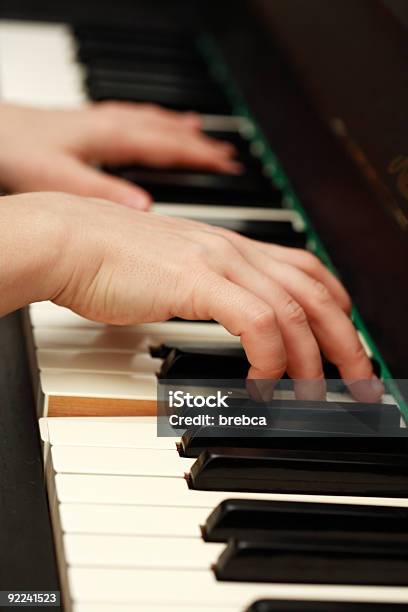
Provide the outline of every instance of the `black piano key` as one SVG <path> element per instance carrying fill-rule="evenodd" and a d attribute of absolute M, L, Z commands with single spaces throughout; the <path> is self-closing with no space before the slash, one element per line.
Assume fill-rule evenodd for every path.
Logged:
<path fill-rule="evenodd" d="M 187 479 L 191 489 L 205 490 L 326 495 L 350 495 L 382 497 L 408 497 L 408 457 L 404 455 L 299 451 L 255 449 L 228 449 L 202 453 L 193 465 Z"/>
<path fill-rule="evenodd" d="M 86 84 L 91 95 L 100 88 L 106 89 L 110 88 L 113 96 L 117 91 L 119 96 L 122 90 L 136 96 L 141 95 L 154 97 L 162 96 L 164 100 L 170 97 L 181 101 L 181 103 L 192 104 L 204 103 L 208 105 L 225 105 L 226 101 L 222 93 L 214 84 L 206 82 L 202 83 L 198 83 L 192 86 L 187 83 L 178 83 L 168 80 L 162 81 L 149 75 L 142 76 L 137 79 L 133 78 L 128 80 L 121 78 L 117 74 L 112 77 L 108 77 L 100 71 L 89 72 L 86 78 Z"/>
<path fill-rule="evenodd" d="M 95 39 L 87 38 L 80 40 L 78 46 L 78 56 L 81 61 L 85 63 L 89 60 L 99 57 L 114 57 L 120 59 L 131 59 L 135 57 L 154 60 L 169 59 L 173 61 L 203 68 L 203 59 L 198 55 L 194 45 L 188 43 L 184 45 L 178 46 L 167 45 L 152 41 L 141 40 L 136 37 L 132 40 L 128 39 L 124 40 Z"/>
<path fill-rule="evenodd" d="M 248 397 L 236 397 L 232 395 L 228 400 L 228 407 L 222 410 L 224 416 L 232 419 L 229 425 L 240 425 L 241 423 L 233 422 L 232 418 L 250 415 L 265 418 L 267 424 L 264 429 L 273 428 L 337 433 L 366 434 L 378 433 L 387 436 L 394 432 L 399 436 L 401 415 L 398 405 L 360 403 L 362 402 L 283 399 L 273 399 L 267 402 L 255 401 Z M 203 379 L 197 381 L 180 379 L 161 379 L 161 384 L 169 389 L 175 388 L 179 389 L 185 386 L 205 386 L 209 394 L 219 387 L 219 380 Z M 177 413 L 184 416 L 188 415 L 192 417 L 202 414 L 202 409 L 184 404 Z M 220 409 L 215 410 L 208 409 L 208 414 L 219 415 Z M 235 381 L 231 381 L 230 387 L 234 388 Z"/>
<path fill-rule="evenodd" d="M 156 66 L 148 64 L 144 70 L 142 66 L 128 66 L 124 67 L 118 62 L 113 68 L 108 66 L 102 67 L 97 65 L 94 67 L 88 66 L 88 74 L 86 82 L 103 82 L 110 81 L 108 82 L 129 83 L 151 85 L 160 85 L 168 87 L 175 87 L 179 89 L 183 88 L 189 91 L 210 92 L 218 93 L 218 89 L 216 85 L 207 78 L 199 75 L 176 72 L 177 73 L 162 70 L 158 70 Z"/>
<path fill-rule="evenodd" d="M 237 348 L 203 347 L 171 347 L 163 346 L 157 347 L 155 355 L 164 359 L 160 372 L 159 377 L 163 379 L 236 379 L 244 381 L 247 376 L 249 368 L 249 362 L 243 349 Z M 323 369 L 325 378 L 340 382 L 340 373 L 335 365 L 323 359 Z M 380 374 L 380 366 L 377 360 L 373 359 L 372 363 L 374 371 L 378 377 Z"/>
<path fill-rule="evenodd" d="M 184 30 L 176 29 L 151 28 L 146 26 L 142 29 L 137 27 L 111 27 L 100 25 L 78 25 L 73 28 L 73 36 L 80 42 L 92 40 L 94 42 L 107 42 L 121 44 L 125 42 L 135 43 L 136 40 L 140 45 L 141 41 L 148 45 L 168 46 L 179 48 L 187 48 L 195 49 L 195 44 L 194 39 L 191 34 Z"/>
<path fill-rule="evenodd" d="M 204 451 L 211 451 L 220 449 L 237 448 L 242 450 L 256 448 L 261 448 L 273 450 L 298 450 L 367 453 L 379 453 L 402 454 L 408 452 L 408 430 L 402 429 L 398 431 L 392 430 L 389 436 L 379 435 L 375 433 L 362 435 L 349 433 L 343 434 L 336 432 L 325 432 L 313 430 L 303 430 L 275 428 L 269 430 L 263 427 L 234 427 L 210 426 L 191 428 L 186 430 L 177 446 L 180 456 L 192 458 L 197 458 Z"/>
<path fill-rule="evenodd" d="M 102 101 L 113 100 L 146 103 L 156 103 L 174 110 L 183 111 L 194 111 L 202 113 L 225 114 L 231 114 L 231 107 L 228 101 L 221 96 L 209 94 L 205 95 L 199 95 L 194 92 L 182 91 L 173 91 L 169 88 L 163 87 L 146 86 L 141 84 L 139 85 L 131 83 L 118 83 L 106 81 L 101 81 L 95 82 L 91 80 L 88 84 L 90 98 L 95 101 Z"/>
<path fill-rule="evenodd" d="M 293 531 L 294 535 L 298 531 L 315 533 L 319 532 L 394 533 L 401 533 L 408 537 L 408 508 L 366 505 L 311 503 L 257 500 L 227 499 L 219 504 L 211 513 L 202 527 L 202 534 L 205 541 L 210 542 L 227 542 L 230 538 L 239 539 L 258 538 L 273 539 L 280 531 Z"/>
<path fill-rule="evenodd" d="M 276 188 L 266 179 L 245 174 L 232 176 L 212 173 L 197 172 L 174 170 L 152 171 L 133 167 L 123 167 L 115 168 L 109 167 L 108 171 L 124 179 L 138 184 L 150 192 L 156 202 L 184 204 L 214 204 L 238 206 L 273 207 L 281 207 L 282 192 Z"/>
<path fill-rule="evenodd" d="M 110 169 L 115 173 L 135 182 L 142 183 L 152 188 L 173 188 L 181 190 L 185 188 L 211 190 L 215 189 L 220 191 L 237 193 L 244 191 L 254 196 L 259 190 L 265 190 L 268 197 L 273 189 L 271 181 L 262 175 L 260 171 L 255 171 L 251 168 L 244 167 L 242 174 L 232 175 L 213 172 L 174 168 L 161 169 L 133 166 L 121 166 Z M 280 198 L 281 193 L 277 190 Z"/>
<path fill-rule="evenodd" d="M 263 221 L 257 220 L 226 219 L 200 218 L 200 221 L 206 223 L 230 230 L 252 239 L 294 248 L 306 248 L 307 237 L 305 233 L 294 229 L 292 223 L 288 221 L 273 221 L 267 220 Z"/>
<path fill-rule="evenodd" d="M 382 585 L 408 585 L 408 566 L 407 537 L 400 534 L 393 536 L 389 534 L 341 534 L 298 532 L 294 534 L 287 532 L 275 536 L 266 542 L 259 540 L 230 540 L 226 548 L 218 559 L 213 569 L 217 579 L 223 581 L 242 581 L 259 582 Z"/>
<path fill-rule="evenodd" d="M 330 601 L 321 601 L 279 600 L 257 600 L 245 612 L 408 612 L 408 604 L 398 603 L 348 602 Z"/>
<path fill-rule="evenodd" d="M 92 74 L 93 71 L 107 71 L 114 74 L 121 71 L 138 72 L 147 75 L 156 75 L 158 79 L 162 75 L 168 74 L 173 75 L 181 81 L 184 79 L 199 79 L 204 81 L 208 81 L 209 77 L 205 69 L 199 71 L 196 66 L 183 64 L 175 62 L 168 58 L 164 58 L 159 60 L 155 59 L 138 57 L 126 59 L 118 59 L 114 57 L 96 57 L 86 62 L 84 66 L 88 74 Z"/>
<path fill-rule="evenodd" d="M 215 350 L 203 348 L 201 349 L 193 348 L 173 348 L 167 355 L 162 365 L 160 372 L 159 377 L 163 379 L 214 379 L 218 378 L 229 379 L 245 379 L 249 368 L 249 364 L 244 352 L 240 350 L 219 349 Z"/>

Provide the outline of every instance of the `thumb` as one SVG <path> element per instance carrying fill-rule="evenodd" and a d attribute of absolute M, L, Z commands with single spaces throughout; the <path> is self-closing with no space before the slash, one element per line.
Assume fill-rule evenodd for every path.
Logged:
<path fill-rule="evenodd" d="M 51 187 L 61 191 L 65 191 L 88 197 L 96 197 L 110 200 L 126 206 L 140 210 L 148 210 L 152 202 L 152 198 L 145 190 L 122 179 L 107 174 L 74 158 L 68 157 L 58 160 L 58 173 L 54 173 L 55 185 Z"/>

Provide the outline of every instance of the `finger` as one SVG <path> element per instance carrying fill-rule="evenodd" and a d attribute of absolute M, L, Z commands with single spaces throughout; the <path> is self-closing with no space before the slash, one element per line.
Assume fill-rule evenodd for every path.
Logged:
<path fill-rule="evenodd" d="M 236 174 L 242 172 L 242 165 L 232 158 L 235 152 L 234 148 L 230 145 L 213 139 L 209 139 L 200 134 L 182 134 L 169 131 L 165 133 L 152 132 L 141 139 L 138 135 L 134 134 L 134 147 L 139 146 L 143 157 L 143 161 L 154 167 L 182 167 Z"/>
<path fill-rule="evenodd" d="M 173 134 L 167 134 L 166 140 L 163 134 L 159 135 L 160 145 L 156 147 L 156 155 L 151 158 L 151 165 L 155 165 L 159 167 L 167 166 L 182 167 L 226 173 L 231 174 L 240 174 L 243 169 L 242 165 L 233 158 L 235 151 L 234 147 L 228 143 L 208 138 L 199 133 L 195 134 L 184 134 L 181 138 Z"/>
<path fill-rule="evenodd" d="M 248 378 L 278 380 L 286 370 L 286 355 L 283 341 L 275 314 L 271 307 L 248 291 L 217 274 L 212 272 L 201 276 L 191 293 L 191 300 L 196 306 L 186 314 L 184 309 L 177 314 L 188 318 L 209 319 L 215 319 L 232 334 L 240 337 L 250 365 Z"/>
<path fill-rule="evenodd" d="M 350 319 L 338 305 L 325 286 L 296 268 L 287 264 L 280 263 L 268 269 L 270 274 L 297 301 L 301 304 L 307 316 L 314 334 L 326 357 L 337 366 L 343 379 L 349 387 L 355 398 L 361 401 L 370 402 L 379 401 L 384 391 L 382 384 L 374 375 L 371 362 L 367 356 L 356 331 Z"/>
<path fill-rule="evenodd" d="M 148 105 L 149 107 L 144 115 L 145 119 L 153 125 L 159 123 L 164 127 L 190 130 L 195 131 L 200 130 L 202 126 L 202 120 L 199 114 L 191 111 L 184 112 L 174 111 L 158 106 L 152 105 Z M 133 111 L 134 116 L 137 114 Z"/>
<path fill-rule="evenodd" d="M 144 131 L 163 132 L 170 131 L 179 138 L 180 133 L 196 133 L 200 131 L 202 123 L 200 116 L 195 113 L 183 113 L 166 109 L 152 104 L 136 104 L 129 102 L 101 102 L 89 107 L 88 122 L 92 129 L 88 130 L 87 150 L 103 149 L 107 142 L 112 143 L 120 142 L 130 132 L 135 132 L 139 134 Z"/>
<path fill-rule="evenodd" d="M 47 188 L 70 192 L 80 195 L 107 199 L 138 210 L 147 210 L 150 206 L 152 201 L 150 195 L 141 188 L 116 177 L 112 177 L 92 167 L 88 166 L 75 158 L 65 157 L 57 159 L 54 155 L 53 161 L 52 174 L 48 178 L 48 184 Z"/>
<path fill-rule="evenodd" d="M 300 305 L 278 284 L 262 271 L 248 264 L 246 260 L 237 253 L 234 257 L 226 257 L 228 278 L 237 284 L 245 288 L 272 307 L 275 312 L 285 347 L 287 358 L 287 372 L 291 378 L 297 380 L 296 393 L 298 399 L 324 399 L 326 391 L 320 351 L 314 335 L 311 330 L 305 313 Z M 302 384 L 305 380 L 310 381 L 314 380 L 316 384 Z"/>
<path fill-rule="evenodd" d="M 344 311 L 349 314 L 351 311 L 351 299 L 341 282 L 327 268 L 316 256 L 309 252 L 302 249 L 297 249 L 285 247 L 278 245 L 271 245 L 263 243 L 259 243 L 259 247 L 264 253 L 269 254 L 279 261 L 288 263 L 302 270 L 310 276 L 323 283 L 327 288 Z"/>
<path fill-rule="evenodd" d="M 222 228 L 214 228 L 214 231 L 227 236 L 241 251 L 245 248 L 245 252 L 253 252 L 254 247 L 269 257 L 284 263 L 288 263 L 302 270 L 310 276 L 323 283 L 327 288 L 344 311 L 349 315 L 351 311 L 351 300 L 346 290 L 340 282 L 323 264 L 316 256 L 309 252 L 302 249 L 291 248 L 273 244 L 269 244 L 258 241 L 252 240 L 229 231 Z"/>
<path fill-rule="evenodd" d="M 150 109 L 143 111 L 147 117 L 141 123 L 141 110 L 137 113 L 126 110 L 121 106 L 119 111 L 116 104 L 103 106 L 104 112 L 91 113 L 92 129 L 88 130 L 83 152 L 84 158 L 111 164 L 130 163 L 139 163 L 153 167 L 178 167 L 195 168 L 235 174 L 242 171 L 241 165 L 232 158 L 236 150 L 231 144 L 208 138 L 200 130 L 180 129 L 180 120 L 168 119 L 167 112 L 162 109 Z"/>
<path fill-rule="evenodd" d="M 184 113 L 182 113 L 182 119 L 185 124 L 196 130 L 200 130 L 202 127 L 203 122 L 202 119 L 199 114 L 191 111 Z"/>
<path fill-rule="evenodd" d="M 201 118 L 199 114 L 191 111 L 185 112 L 174 111 L 155 104 L 138 104 L 127 102 L 110 102 L 97 105 L 105 112 L 116 114 L 117 121 L 126 122 L 127 127 L 133 124 L 139 127 L 146 122 L 156 124 L 158 123 L 165 128 L 166 126 L 196 130 L 201 128 L 202 122 Z"/>

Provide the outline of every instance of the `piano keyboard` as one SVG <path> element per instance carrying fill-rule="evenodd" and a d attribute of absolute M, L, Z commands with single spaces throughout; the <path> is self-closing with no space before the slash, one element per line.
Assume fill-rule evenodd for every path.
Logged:
<path fill-rule="evenodd" d="M 369 514 L 383 508 L 385 514 L 369 519 L 375 522 L 377 535 L 403 522 L 398 513 L 408 507 L 406 496 L 346 496 L 342 495 L 208 490 L 193 487 L 186 477 L 196 465 L 196 458 L 177 453 L 178 436 L 161 438 L 156 435 L 157 376 L 165 361 L 159 347 L 201 347 L 210 351 L 239 349 L 239 341 L 215 323 L 173 321 L 118 329 L 93 322 L 50 303 L 32 304 L 27 311 L 26 325 L 44 449 L 45 471 L 65 609 L 69 612 L 173 611 L 330 612 L 387 612 L 407 610 L 408 590 L 399 572 L 401 551 L 393 540 L 379 561 L 374 542 L 362 543 L 363 581 L 351 561 L 349 569 L 340 567 L 335 552 L 333 576 L 327 574 L 325 556 L 312 565 L 314 574 L 307 576 L 308 561 L 318 558 L 318 535 L 333 554 L 338 543 L 319 529 L 321 513 L 336 534 L 347 519 L 351 504 Z M 0 65 L 2 100 L 44 106 L 78 106 L 89 100 L 118 99 L 160 103 L 176 109 L 202 111 L 205 130 L 235 144 L 246 172 L 240 177 L 225 177 L 206 173 L 125 168 L 111 170 L 148 188 L 155 195 L 154 214 L 185 216 L 233 229 L 251 237 L 303 248 L 308 244 L 303 221 L 295 211 L 284 208 L 282 194 L 259 159 L 259 146 L 250 141 L 252 127 L 249 120 L 231 115 L 231 108 L 218 85 L 210 77 L 191 40 L 180 34 L 103 30 L 82 28 L 73 33 L 66 25 L 6 22 L 0 23 Z M 268 558 L 281 579 L 263 583 L 243 564 L 232 542 L 203 540 L 212 516 L 232 498 L 239 504 L 266 502 L 271 510 L 285 503 L 303 513 L 302 550 L 279 540 L 279 532 L 287 533 L 279 524 L 269 544 Z M 263 564 L 259 545 L 250 541 L 260 511 L 242 508 L 255 570 Z M 384 558 L 397 572 L 375 583 L 369 576 Z M 329 392 L 328 401 L 353 401 L 344 389 Z M 307 515 L 313 515 L 317 542 L 310 541 Z M 355 530 L 355 546 L 366 529 L 363 516 Z M 346 572 L 348 580 L 336 585 L 335 571 Z M 292 581 L 290 567 L 297 568 L 304 580 Z M 382 401 L 393 409 L 394 398 L 386 395 Z M 244 389 L 233 389 L 238 397 L 247 397 Z M 238 568 L 246 576 L 233 579 Z M 290 559 L 286 575 L 283 560 Z M 284 400 L 294 397 L 282 391 Z M 295 521 L 288 528 L 296 531 Z"/>
<path fill-rule="evenodd" d="M 131 418 L 45 418 L 40 421 L 41 433 L 49 455 L 46 465 L 49 490 L 54 492 L 51 498 L 52 516 L 61 539 L 65 571 L 63 575 L 74 603 L 73 610 L 89 609 L 79 602 L 105 601 L 114 598 L 115 604 L 131 604 L 149 610 L 151 605 L 161 605 L 171 610 L 173 606 L 209 609 L 243 610 L 256 598 L 306 598 L 369 601 L 406 601 L 407 592 L 405 588 L 387 587 L 262 584 L 248 583 L 243 584 L 218 582 L 210 570 L 224 548 L 221 544 L 203 542 L 200 529 L 215 507 L 230 497 L 239 500 L 259 500 L 337 504 L 347 507 L 350 503 L 378 507 L 407 508 L 407 499 L 388 498 L 235 493 L 189 490 L 184 474 L 191 469 L 194 460 L 178 456 L 175 446 L 176 438 L 157 438 L 155 417 L 136 417 Z"/>

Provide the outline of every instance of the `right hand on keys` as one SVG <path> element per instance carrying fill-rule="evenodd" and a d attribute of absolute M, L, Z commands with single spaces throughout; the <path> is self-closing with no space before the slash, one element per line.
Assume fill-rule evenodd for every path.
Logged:
<path fill-rule="evenodd" d="M 201 120 L 198 114 L 171 111 L 154 105 L 113 102 L 103 102 L 73 110 L 41 109 L 0 103 L 0 185 L 10 193 L 34 191 L 66 190 L 84 196 L 99 196 L 141 210 L 149 209 L 151 196 L 141 188 L 123 179 L 112 176 L 95 167 L 95 163 L 114 165 L 138 164 L 157 168 L 178 167 L 236 174 L 241 171 L 240 164 L 233 159 L 235 151 L 231 145 L 208 137 L 201 131 Z"/>
<path fill-rule="evenodd" d="M 11 260 L 16 267 L 19 258 L 29 258 L 31 267 L 38 261 L 32 274 L 15 273 L 14 279 L 20 279 L 15 292 L 19 297 L 7 305 L 7 291 L 3 293 L 3 313 L 30 301 L 50 299 L 92 320 L 118 325 L 163 321 L 176 316 L 191 320 L 216 320 L 232 334 L 240 338 L 251 366 L 248 375 L 250 379 L 279 379 L 285 371 L 293 378 L 311 380 L 306 399 L 320 398 L 324 387 L 320 351 L 338 367 L 344 380 L 365 382 L 351 386 L 356 399 L 371 402 L 379 400 L 384 388 L 376 377 L 349 316 L 350 300 L 343 285 L 309 252 L 254 241 L 227 230 L 188 220 L 140 212 L 102 200 L 59 193 L 37 193 L 3 198 L 0 215 L 9 214 L 7 226 L 19 228 L 14 237 L 15 259 Z"/>

